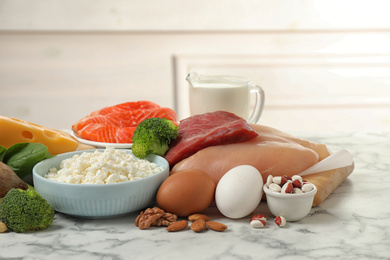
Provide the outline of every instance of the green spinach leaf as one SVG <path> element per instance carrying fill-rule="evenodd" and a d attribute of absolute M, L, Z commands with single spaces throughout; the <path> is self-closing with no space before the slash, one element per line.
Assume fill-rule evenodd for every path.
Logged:
<path fill-rule="evenodd" d="M 44 145 L 39 143 L 18 143 L 8 148 L 3 156 L 3 162 L 13 169 L 16 174 L 22 179 L 32 173 L 32 169 L 35 165 L 37 163 L 47 158 L 54 157 L 48 152 L 48 148 Z"/>
<path fill-rule="evenodd" d="M 6 150 L 7 149 L 3 146 L 0 146 L 0 161 L 3 161 L 3 158 L 5 154 Z"/>

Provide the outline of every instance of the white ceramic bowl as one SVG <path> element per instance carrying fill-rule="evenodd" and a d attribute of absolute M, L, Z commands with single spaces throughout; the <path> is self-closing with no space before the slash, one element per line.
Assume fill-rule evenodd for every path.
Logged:
<path fill-rule="evenodd" d="M 304 218 L 310 212 L 317 189 L 315 185 L 313 190 L 309 192 L 300 194 L 285 194 L 269 190 L 266 184 L 262 187 L 266 195 L 267 204 L 269 209 L 274 216 L 283 216 L 288 221 L 297 221 Z"/>
<path fill-rule="evenodd" d="M 164 170 L 154 175 L 137 180 L 111 184 L 73 184 L 60 182 L 47 179 L 43 176 L 53 167 L 59 168 L 62 161 L 76 154 L 80 154 L 84 152 L 92 152 L 96 150 L 88 150 L 86 151 L 78 151 L 61 154 L 51 158 L 42 161 L 35 165 L 33 169 L 33 181 L 35 189 L 49 202 L 56 211 L 78 217 L 89 218 L 106 218 L 115 217 L 142 209 L 155 202 L 155 196 L 158 189 L 161 184 L 169 175 L 169 166 L 167 161 L 161 156 L 151 154 L 146 159 L 164 168 Z M 127 150 L 126 153 L 131 153 L 131 150 Z M 97 149 L 101 152 L 105 149 Z"/>

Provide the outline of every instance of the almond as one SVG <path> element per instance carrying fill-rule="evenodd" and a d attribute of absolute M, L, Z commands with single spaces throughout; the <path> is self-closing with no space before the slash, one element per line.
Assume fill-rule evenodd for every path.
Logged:
<path fill-rule="evenodd" d="M 166 229 L 167 231 L 172 232 L 179 231 L 184 229 L 188 226 L 188 222 L 185 220 L 182 220 L 174 222 L 173 223 L 169 225 Z"/>
<path fill-rule="evenodd" d="M 203 219 L 199 219 L 195 221 L 191 224 L 191 230 L 193 230 L 195 232 L 201 232 L 206 229 L 206 223 Z"/>
<path fill-rule="evenodd" d="M 7 227 L 6 224 L 0 221 L 0 233 L 3 233 L 7 231 Z"/>
<path fill-rule="evenodd" d="M 221 223 L 213 221 L 207 221 L 206 223 L 207 227 L 215 231 L 217 231 L 221 232 L 227 229 L 227 226 Z"/>
<path fill-rule="evenodd" d="M 206 221 L 210 220 L 210 217 L 206 215 L 202 214 L 193 214 L 189 216 L 188 219 L 192 222 L 194 222 L 199 219 L 204 219 L 202 220 Z"/>

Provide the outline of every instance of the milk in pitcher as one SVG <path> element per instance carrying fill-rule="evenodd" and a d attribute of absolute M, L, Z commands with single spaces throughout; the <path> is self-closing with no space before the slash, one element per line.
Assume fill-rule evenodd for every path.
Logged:
<path fill-rule="evenodd" d="M 219 75 L 215 76 L 205 75 L 201 75 L 195 72 L 190 72 L 186 79 L 189 83 L 189 95 L 190 111 L 191 115 L 194 115 L 218 111 L 225 111 L 233 113 L 245 119 L 251 123 L 255 123 L 260 119 L 264 104 L 264 92 L 260 86 L 250 83 L 248 78 L 237 76 L 229 76 Z M 251 94 L 255 94 L 256 99 L 253 109 L 250 109 L 251 105 Z"/>
<path fill-rule="evenodd" d="M 249 85 L 230 85 L 223 83 L 215 83 L 211 82 L 209 83 L 204 83 L 200 86 L 194 86 L 190 91 L 190 109 L 191 115 L 200 114 L 204 113 L 217 111 L 221 110 L 230 112 L 247 119 L 249 115 Z"/>

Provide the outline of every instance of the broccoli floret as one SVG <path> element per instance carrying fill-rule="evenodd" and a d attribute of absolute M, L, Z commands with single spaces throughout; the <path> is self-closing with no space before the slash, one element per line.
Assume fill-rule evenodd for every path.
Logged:
<path fill-rule="evenodd" d="M 12 188 L 6 195 L 0 205 L 0 219 L 6 224 L 8 228 L 16 232 L 22 232 L 40 230 L 49 227 L 53 221 L 54 217 L 54 211 L 50 204 L 37 192 L 32 189 L 24 190 Z"/>
<path fill-rule="evenodd" d="M 177 138 L 178 132 L 178 126 L 173 122 L 167 119 L 163 118 L 148 118 L 141 122 L 137 127 L 133 135 L 132 140 L 132 151 L 134 155 L 139 158 L 145 158 L 149 154 L 155 154 L 163 156 L 169 148 L 170 141 Z"/>

